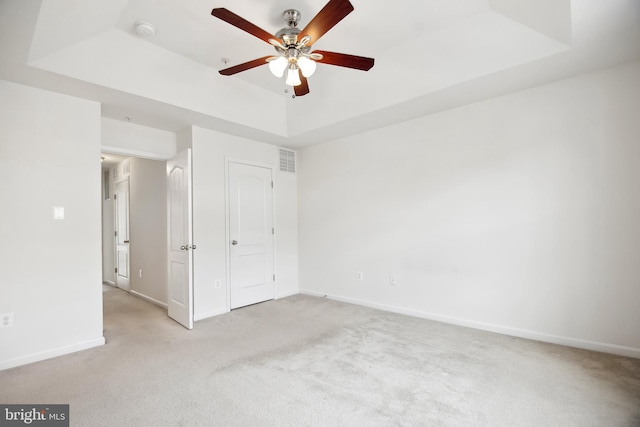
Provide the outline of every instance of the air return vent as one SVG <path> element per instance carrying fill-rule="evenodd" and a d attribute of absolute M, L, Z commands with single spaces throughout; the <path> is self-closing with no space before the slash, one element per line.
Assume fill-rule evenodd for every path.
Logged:
<path fill-rule="evenodd" d="M 290 150 L 279 148 L 279 169 L 281 172 L 296 173 L 296 169 L 295 152 Z"/>

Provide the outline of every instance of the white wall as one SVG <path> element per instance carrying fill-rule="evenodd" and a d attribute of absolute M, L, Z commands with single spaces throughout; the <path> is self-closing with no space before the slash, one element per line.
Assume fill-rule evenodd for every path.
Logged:
<path fill-rule="evenodd" d="M 0 329 L 0 369 L 7 368 L 103 344 L 102 323 L 100 200 L 100 104 L 0 80 L 0 157 L 3 161 L 0 178 L 3 182 L 0 195 L 6 204 L 0 215 L 0 313 L 14 312 L 14 327 Z M 64 206 L 65 220 L 53 220 L 53 206 Z"/>
<path fill-rule="evenodd" d="M 276 298 L 298 293 L 297 268 L 297 180 L 295 175 L 280 173 L 278 169 L 278 150 L 275 146 L 228 135 L 197 127 L 193 127 L 179 134 L 179 145 L 182 149 L 190 144 L 192 148 L 193 166 L 193 207 L 194 243 L 198 246 L 194 253 L 194 312 L 196 320 L 222 313 L 227 311 L 226 270 L 226 250 L 228 243 L 226 238 L 225 175 L 225 162 L 227 158 L 270 164 L 274 166 L 275 200 L 275 218 Z M 218 289 L 214 288 L 217 279 L 221 280 L 222 286 Z"/>
<path fill-rule="evenodd" d="M 130 250 L 131 292 L 162 306 L 166 307 L 168 286 L 167 277 L 167 212 L 166 171 L 165 162 L 136 158 L 130 158 Z M 142 269 L 142 277 L 138 274 Z"/>
<path fill-rule="evenodd" d="M 102 118 L 101 139 L 102 151 L 119 154 L 158 160 L 165 160 L 170 158 L 176 154 L 176 143 L 177 137 L 175 133 L 139 125 L 132 123 L 106 118 Z"/>
<path fill-rule="evenodd" d="M 640 62 L 515 93 L 303 150 L 299 170 L 300 288 L 306 292 L 520 336 L 640 357 L 640 271 L 637 264 L 640 257 L 640 193 L 637 186 L 640 181 Z M 397 286 L 388 285 L 391 275 L 397 276 Z M 356 279 L 357 271 L 365 273 L 363 282 Z"/>

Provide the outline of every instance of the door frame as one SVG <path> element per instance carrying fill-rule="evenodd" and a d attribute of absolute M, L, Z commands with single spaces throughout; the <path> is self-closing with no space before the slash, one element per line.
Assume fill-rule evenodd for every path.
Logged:
<path fill-rule="evenodd" d="M 271 178 L 274 185 L 271 192 L 272 202 L 272 210 L 273 226 L 275 230 L 276 218 L 276 208 L 275 204 L 276 200 L 275 194 L 276 190 L 275 179 L 275 168 L 273 164 L 266 163 L 231 157 L 225 157 L 225 214 L 226 218 L 225 225 L 225 265 L 226 275 L 225 279 L 226 285 L 226 311 L 231 312 L 231 276 L 230 253 L 230 193 L 229 189 L 230 181 L 230 170 L 229 165 L 233 163 L 264 168 L 271 170 Z M 276 271 L 277 261 L 276 259 L 277 255 L 276 249 L 277 243 L 277 233 L 274 233 L 272 241 L 273 243 L 273 271 L 277 280 L 277 269 Z M 274 300 L 277 294 L 277 281 L 274 281 Z"/>

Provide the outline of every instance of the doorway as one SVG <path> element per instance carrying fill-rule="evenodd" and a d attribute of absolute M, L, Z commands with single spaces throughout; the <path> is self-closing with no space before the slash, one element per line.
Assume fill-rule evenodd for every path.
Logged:
<path fill-rule="evenodd" d="M 161 307 L 167 310 L 167 279 L 166 238 L 167 232 L 166 205 L 167 201 L 165 172 L 166 162 L 162 160 L 103 153 L 103 207 L 102 211 L 103 243 L 103 282 L 112 286 L 116 286 L 136 296 Z"/>
<path fill-rule="evenodd" d="M 129 178 L 127 177 L 120 180 L 115 183 L 114 199 L 115 209 L 115 229 L 114 233 L 116 254 L 115 259 L 116 264 L 115 271 L 115 283 L 117 287 L 129 292 L 131 289 L 130 282 L 130 278 L 129 229 Z"/>
<path fill-rule="evenodd" d="M 108 153 L 101 153 L 102 169 L 102 213 L 101 217 L 102 235 L 102 282 L 116 288 L 116 276 L 115 269 L 117 264 L 116 260 L 115 237 L 116 224 L 115 209 L 115 183 L 121 176 L 122 163 L 130 157 Z"/>

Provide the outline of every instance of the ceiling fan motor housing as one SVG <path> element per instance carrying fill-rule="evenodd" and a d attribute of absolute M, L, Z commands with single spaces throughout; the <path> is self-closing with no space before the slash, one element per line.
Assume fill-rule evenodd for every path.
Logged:
<path fill-rule="evenodd" d="M 287 27 L 289 28 L 284 28 L 280 30 L 276 33 L 276 37 L 282 40 L 283 44 L 286 46 L 296 45 L 298 40 L 298 36 L 301 32 L 300 29 L 293 27 Z"/>

